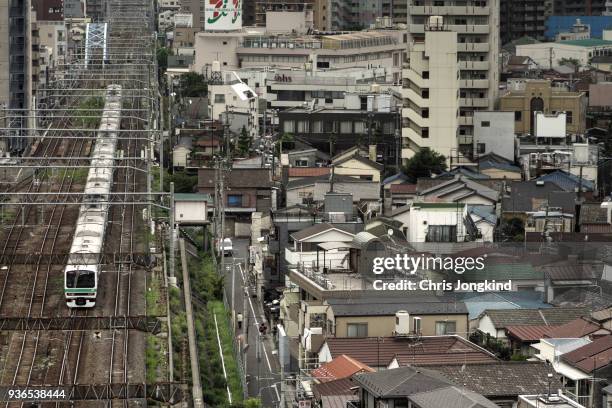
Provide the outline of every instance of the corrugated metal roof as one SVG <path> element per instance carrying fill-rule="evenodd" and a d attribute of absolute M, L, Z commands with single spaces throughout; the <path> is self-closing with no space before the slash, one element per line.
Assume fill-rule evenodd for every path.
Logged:
<path fill-rule="evenodd" d="M 507 326 L 506 330 L 509 336 L 513 337 L 521 341 L 529 342 L 530 341 L 537 341 L 543 338 L 548 336 L 550 332 L 553 327 L 548 326 L 544 325 L 540 326 L 531 326 L 521 325 L 519 326 Z"/>

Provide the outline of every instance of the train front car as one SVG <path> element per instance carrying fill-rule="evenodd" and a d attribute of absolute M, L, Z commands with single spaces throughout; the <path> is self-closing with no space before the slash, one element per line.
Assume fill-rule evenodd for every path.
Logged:
<path fill-rule="evenodd" d="M 91 156 L 92 157 L 84 192 L 84 202 L 81 206 L 74 236 L 70 252 L 70 258 L 65 270 L 64 289 L 67 307 L 89 308 L 95 306 L 99 279 L 101 254 L 104 250 L 104 239 L 108 217 L 110 193 L 112 189 L 113 177 L 113 168 L 117 142 L 117 131 L 120 127 L 121 115 L 121 87 L 117 85 L 107 86 L 106 99 L 99 130 Z"/>

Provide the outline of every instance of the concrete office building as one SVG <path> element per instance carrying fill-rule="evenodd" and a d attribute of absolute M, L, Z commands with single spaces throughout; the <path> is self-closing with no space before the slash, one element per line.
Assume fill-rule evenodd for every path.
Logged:
<path fill-rule="evenodd" d="M 406 46 L 403 42 L 403 30 L 376 30 L 337 35 L 306 35 L 302 36 L 280 35 L 269 35 L 263 28 L 244 28 L 234 32 L 200 32 L 195 35 L 195 53 L 196 57 L 192 70 L 201 73 L 205 72 L 211 61 L 219 61 L 223 69 L 233 70 L 241 68 L 269 66 L 275 68 L 288 68 L 303 69 L 307 66 L 320 70 L 339 68 L 357 67 L 368 68 L 386 68 L 386 81 L 400 83 L 403 55 L 406 51 Z"/>
<path fill-rule="evenodd" d="M 402 159 L 408 159 L 421 148 L 427 147 L 449 158 L 457 155 L 458 146 L 459 68 L 457 60 L 457 32 L 446 30 L 442 17 L 433 16 L 426 25 L 424 41 L 416 36 L 410 48 L 410 64 L 403 72 L 402 95 L 403 99 L 402 120 Z"/>
<path fill-rule="evenodd" d="M 499 57 L 500 53 L 499 36 L 499 18 L 500 0 L 472 0 L 468 1 L 450 0 L 410 0 L 408 4 L 408 41 L 411 45 L 416 40 L 424 40 L 426 24 L 429 16 L 442 16 L 445 30 L 457 32 L 457 46 L 460 75 L 459 125 L 460 145 L 470 145 L 468 150 L 471 151 L 473 128 L 473 112 L 477 110 L 493 110 L 498 93 L 499 79 Z"/>

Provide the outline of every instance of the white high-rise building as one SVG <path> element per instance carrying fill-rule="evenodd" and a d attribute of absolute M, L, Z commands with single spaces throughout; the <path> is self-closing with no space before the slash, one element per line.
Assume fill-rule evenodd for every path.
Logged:
<path fill-rule="evenodd" d="M 404 101 L 402 112 L 403 125 L 402 130 L 402 159 L 408 159 L 419 149 L 427 147 L 449 158 L 457 151 L 458 145 L 459 79 L 459 65 L 457 59 L 457 33 L 446 29 L 441 16 L 433 16 L 425 26 L 424 41 L 416 37 L 409 47 L 409 64 L 403 71 L 402 97 Z"/>
<path fill-rule="evenodd" d="M 499 42 L 500 0 L 408 0 L 407 22 L 408 26 L 408 47 L 425 39 L 426 27 L 430 16 L 442 16 L 445 30 L 455 32 L 460 73 L 459 82 L 458 149 L 468 156 L 473 150 L 473 111 L 478 110 L 493 110 L 498 91 L 499 81 L 499 64 L 500 46 Z M 451 156 L 460 157 L 459 150 Z"/>

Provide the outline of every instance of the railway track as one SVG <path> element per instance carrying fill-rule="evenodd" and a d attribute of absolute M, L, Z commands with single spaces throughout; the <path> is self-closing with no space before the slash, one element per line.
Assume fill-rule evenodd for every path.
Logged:
<path fill-rule="evenodd" d="M 81 98 L 96 94 L 95 90 L 115 83 L 122 86 L 127 97 L 124 107 L 132 113 L 122 119 L 122 129 L 138 131 L 125 133 L 121 142 L 122 156 L 139 157 L 148 144 L 138 139 L 149 128 L 155 106 L 153 98 L 157 73 L 150 27 L 146 24 L 152 12 L 149 2 L 138 0 L 110 0 L 113 14 L 110 18 L 108 43 L 110 59 L 109 66 L 76 64 L 64 67 L 76 73 L 58 79 L 47 93 L 49 110 L 41 109 L 45 127 L 54 128 L 59 135 L 93 136 L 76 130 L 81 127 L 69 107 L 76 107 Z M 0 333 L 0 385 L 87 384 L 145 382 L 145 334 L 118 327 L 100 332 L 76 331 L 55 332 L 43 331 L 13 332 L 7 335 Z M 63 265 L 56 265 L 41 256 L 35 265 L 0 265 L 0 316 L 40 317 L 49 316 L 79 317 L 84 316 L 126 316 L 145 313 L 146 273 L 138 265 L 104 265 L 98 289 L 99 302 L 93 310 L 68 310 L 63 297 Z M 5 222 L 0 218 L 0 249 L 3 254 L 34 253 L 64 253 L 70 246 L 71 236 L 78 214 L 78 206 L 48 205 L 41 212 L 31 205 L 16 208 L 12 218 Z M 107 250 L 124 254 L 146 251 L 140 237 L 146 228 L 140 216 L 143 205 L 125 204 L 112 207 L 105 246 Z M 85 138 L 68 140 L 59 138 L 38 139 L 30 150 L 30 157 L 65 157 L 61 165 L 75 164 L 69 158 L 87 156 L 92 141 Z M 18 183 L 0 186 L 1 192 L 80 192 L 80 185 L 75 176 L 77 170 L 61 170 L 54 182 L 35 182 L 39 175 L 25 177 Z M 114 176 L 114 192 L 143 192 L 146 184 L 142 169 L 122 168 L 116 170 Z M 109 401 L 47 402 L 44 407 L 121 407 L 146 406 L 146 400 L 125 400 Z M 5 407 L 30 407 L 22 403 L 5 403 Z M 73 86 L 73 90 L 63 95 L 61 89 Z M 151 48 L 142 47 L 150 42 Z"/>

